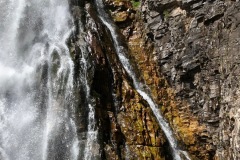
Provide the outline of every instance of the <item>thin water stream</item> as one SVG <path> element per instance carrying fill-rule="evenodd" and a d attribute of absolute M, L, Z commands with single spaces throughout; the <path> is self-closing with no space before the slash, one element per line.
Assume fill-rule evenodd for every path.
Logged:
<path fill-rule="evenodd" d="M 169 143 L 172 150 L 173 158 L 176 160 L 181 160 L 181 155 L 185 157 L 186 159 L 190 160 L 190 158 L 187 153 L 187 152 L 180 150 L 177 146 L 177 142 L 169 125 L 163 117 L 160 112 L 157 105 L 154 101 L 146 84 L 139 81 L 129 60 L 127 57 L 127 51 L 125 47 L 121 44 L 121 40 L 117 31 L 117 27 L 116 26 L 111 19 L 104 9 L 104 5 L 102 1 L 103 0 L 95 0 L 99 17 L 103 23 L 109 30 L 111 34 L 117 54 L 122 65 L 130 77 L 132 78 L 134 87 L 137 91 L 149 105 L 158 121 L 158 122 L 166 137 Z"/>
<path fill-rule="evenodd" d="M 84 152 L 83 159 L 86 160 L 93 160 L 97 154 L 98 156 L 99 154 L 96 148 L 96 144 L 98 144 L 98 131 L 96 128 L 95 110 L 94 105 L 92 102 L 92 98 L 90 94 L 90 86 L 89 77 L 90 79 L 89 72 L 89 68 L 91 68 L 91 64 L 89 61 L 89 53 L 87 47 L 88 46 L 85 41 L 84 38 L 85 37 L 84 34 L 85 33 L 82 26 L 82 28 L 80 28 L 80 33 L 82 33 L 81 39 L 81 43 L 80 46 L 81 50 L 80 67 L 81 65 L 80 74 L 80 80 L 82 85 L 84 89 L 85 96 L 86 102 L 86 106 L 88 111 L 87 124 L 88 122 L 87 129 L 87 136 Z"/>

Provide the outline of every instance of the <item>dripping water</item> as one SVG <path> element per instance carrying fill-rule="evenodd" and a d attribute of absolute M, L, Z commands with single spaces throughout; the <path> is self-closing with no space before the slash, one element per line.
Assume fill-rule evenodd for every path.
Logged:
<path fill-rule="evenodd" d="M 89 55 L 87 50 L 86 47 L 87 46 L 86 44 L 82 44 L 81 47 L 81 60 L 80 58 L 81 63 L 81 67 L 82 67 L 80 76 L 81 80 L 81 84 L 83 85 L 85 91 L 86 105 L 88 111 L 88 115 L 87 119 L 88 123 L 87 128 L 87 136 L 84 153 L 84 160 L 93 160 L 95 155 L 99 155 L 98 150 L 95 145 L 98 141 L 97 136 L 98 136 L 98 132 L 96 128 L 95 111 L 94 105 L 92 101 L 91 102 L 92 98 L 90 95 L 90 85 L 89 78 L 90 78 L 88 74 L 90 69 Z M 97 153 L 94 152 L 96 151 Z"/>
<path fill-rule="evenodd" d="M 94 69 L 92 66 L 90 55 L 91 50 L 89 48 L 89 43 L 87 42 L 91 41 L 91 33 L 86 33 L 86 28 L 81 20 L 77 22 L 79 27 L 78 26 L 79 35 L 77 36 L 78 42 L 77 42 L 79 49 L 80 47 L 79 69 L 80 73 L 79 75 L 80 87 L 84 93 L 84 101 L 81 107 L 86 109 L 88 113 L 87 120 L 87 124 L 86 139 L 84 143 L 83 148 L 84 148 L 83 153 L 81 152 L 79 157 L 83 158 L 85 160 L 90 160 L 99 159 L 100 153 L 99 154 L 100 148 L 98 138 L 98 131 L 96 123 L 95 112 L 95 101 L 93 97 L 91 95 L 91 80 L 93 75 Z"/>

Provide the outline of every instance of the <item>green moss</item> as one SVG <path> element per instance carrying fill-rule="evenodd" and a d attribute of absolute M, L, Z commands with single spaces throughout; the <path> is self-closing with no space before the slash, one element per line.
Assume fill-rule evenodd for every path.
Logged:
<path fill-rule="evenodd" d="M 168 10 L 164 10 L 163 12 L 164 18 L 165 19 L 167 20 L 169 18 L 170 14 Z"/>
<path fill-rule="evenodd" d="M 134 9 L 140 8 L 139 7 L 141 3 L 142 2 L 138 1 L 131 0 L 132 5 Z"/>

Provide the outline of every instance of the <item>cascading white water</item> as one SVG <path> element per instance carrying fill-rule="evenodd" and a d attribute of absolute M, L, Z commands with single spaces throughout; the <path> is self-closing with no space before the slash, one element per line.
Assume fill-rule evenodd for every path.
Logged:
<path fill-rule="evenodd" d="M 116 25 L 114 24 L 107 14 L 104 9 L 104 5 L 102 1 L 103 0 L 95 0 L 97 6 L 98 14 L 99 12 L 99 17 L 103 23 L 109 30 L 113 39 L 115 48 L 118 55 L 120 61 L 121 61 L 122 65 L 128 74 L 132 79 L 133 80 L 133 84 L 137 91 L 149 105 L 158 121 L 158 122 L 166 137 L 169 143 L 172 150 L 174 160 L 181 160 L 181 155 L 185 156 L 186 159 L 190 160 L 190 158 L 187 153 L 187 152 L 181 150 L 177 148 L 177 143 L 175 139 L 172 131 L 170 127 L 161 114 L 156 103 L 153 100 L 150 94 L 149 95 L 149 90 L 147 86 L 143 83 L 138 80 L 136 74 L 135 76 L 134 70 L 129 60 L 126 55 L 127 55 L 127 52 L 124 46 L 121 45 L 119 36 Z"/>
<path fill-rule="evenodd" d="M 43 160 L 50 159 L 77 160 L 79 151 L 78 140 L 75 123 L 73 102 L 74 98 L 72 90 L 73 88 L 73 63 L 70 57 L 66 41 L 71 33 L 72 21 L 68 6 L 68 0 L 0 0 L 0 7 L 0 84 L 0 160 Z"/>

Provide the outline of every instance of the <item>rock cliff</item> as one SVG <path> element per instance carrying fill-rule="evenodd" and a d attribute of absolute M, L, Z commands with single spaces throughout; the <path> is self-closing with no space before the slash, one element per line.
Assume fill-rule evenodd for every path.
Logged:
<path fill-rule="evenodd" d="M 238 22 L 240 2 L 230 1 L 189 1 L 147 1 L 143 2 L 142 9 L 143 17 L 150 36 L 155 46 L 155 51 L 158 57 L 158 66 L 160 66 L 160 73 L 167 79 L 168 83 L 174 91 L 175 98 L 187 103 L 187 107 L 181 115 L 186 114 L 187 108 L 191 113 L 191 117 L 197 118 L 198 122 L 204 128 L 197 137 L 197 143 L 196 154 L 197 157 L 202 156 L 206 159 L 239 159 L 239 148 L 238 144 L 239 130 L 238 116 L 239 98 L 239 69 L 238 65 L 239 57 L 239 44 L 238 46 L 239 32 Z M 197 149 L 200 145 L 204 147 L 201 149 Z M 184 104 L 178 107 L 183 108 Z"/>
<path fill-rule="evenodd" d="M 154 98 L 165 118 L 171 126 L 178 141 L 178 147 L 188 152 L 192 159 L 209 160 L 231 160 L 240 158 L 239 149 L 239 106 L 239 58 L 238 54 L 239 50 L 240 22 L 240 2 L 230 1 L 178 0 L 145 0 L 141 1 L 117 0 L 105 0 L 105 8 L 119 28 L 119 36 L 122 36 L 122 43 L 126 45 L 130 59 L 138 75 L 149 87 Z M 91 97 L 96 110 L 97 126 L 99 141 L 96 145 L 95 159 L 172 159 L 169 145 L 150 108 L 143 98 L 138 94 L 133 85 L 131 79 L 123 68 L 117 56 L 109 31 L 99 19 L 94 1 L 83 1 L 69 0 L 70 2 L 76 30 L 69 42 L 70 49 L 75 63 L 75 79 L 77 84 L 81 68 L 79 61 L 83 52 L 88 54 L 89 67 L 89 81 L 91 81 Z M 78 132 L 83 142 L 86 138 L 87 124 L 87 109 L 82 107 L 84 103 L 84 93 L 80 92 L 81 86 L 76 85 L 76 96 L 79 96 L 79 109 L 77 114 L 79 122 Z"/>

